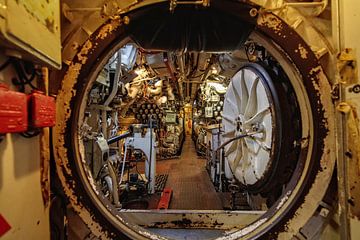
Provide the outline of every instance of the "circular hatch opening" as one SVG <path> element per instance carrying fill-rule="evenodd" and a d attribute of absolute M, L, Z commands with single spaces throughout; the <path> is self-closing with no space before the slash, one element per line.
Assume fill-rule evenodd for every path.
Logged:
<path fill-rule="evenodd" d="M 90 37 L 73 61 L 64 79 L 57 104 L 66 110 L 59 117 L 55 132 L 55 150 L 60 178 L 71 201 L 95 234 L 110 238 L 157 239 L 189 236 L 201 239 L 230 239 L 259 237 L 276 232 L 295 214 L 317 176 L 326 144 L 328 131 L 324 114 L 319 108 L 327 110 L 326 100 L 313 82 L 325 81 L 310 74 L 311 69 L 321 67 L 309 51 L 310 59 L 301 59 L 284 41 L 279 42 L 278 36 L 306 45 L 290 28 L 280 33 L 262 22 L 265 16 L 271 16 L 285 29 L 286 25 L 273 15 L 266 13 L 254 16 L 255 7 L 226 1 L 225 5 L 215 2 L 211 8 L 181 7 L 171 14 L 163 3 L 129 13 L 130 25 L 122 26 L 118 20 L 109 21 Z M 170 188 L 172 196 L 170 203 L 166 196 Z"/>

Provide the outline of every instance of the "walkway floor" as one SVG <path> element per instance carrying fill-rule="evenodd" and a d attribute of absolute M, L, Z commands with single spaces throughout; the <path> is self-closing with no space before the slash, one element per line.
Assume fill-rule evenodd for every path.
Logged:
<path fill-rule="evenodd" d="M 179 159 L 158 161 L 157 164 L 158 174 L 168 172 L 168 178 L 166 186 L 172 188 L 173 194 L 169 209 L 180 209 L 189 210 L 193 209 L 204 210 L 222 210 L 222 203 L 212 184 L 209 176 L 205 168 L 206 160 L 197 156 L 195 147 L 189 135 L 184 143 L 182 154 Z"/>

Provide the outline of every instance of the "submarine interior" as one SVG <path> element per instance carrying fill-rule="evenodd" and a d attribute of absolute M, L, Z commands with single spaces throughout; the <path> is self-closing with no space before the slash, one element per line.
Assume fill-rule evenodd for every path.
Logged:
<path fill-rule="evenodd" d="M 343 12 L 345 4 L 334 1 L 234 1 L 230 0 L 170 1 L 139 0 L 131 1 L 56 1 L 55 7 L 48 2 L 40 8 L 49 10 L 55 19 L 45 18 L 44 23 L 49 34 L 40 35 L 42 43 L 18 46 L 23 33 L 14 31 L 26 22 L 11 21 L 0 31 L 6 43 L 1 46 L 1 86 L 14 85 L 21 94 L 29 94 L 29 126 L 26 130 L 1 130 L 0 152 L 5 160 L 8 148 L 29 141 L 39 150 L 27 149 L 23 154 L 40 158 L 38 167 L 28 167 L 36 177 L 27 180 L 35 189 L 34 209 L 44 209 L 37 221 L 38 231 L 33 226 L 16 232 L 11 226 L 22 226 L 11 213 L 11 198 L 1 201 L 0 213 L 10 222 L 3 239 L 18 239 L 29 234 L 35 238 L 52 239 L 356 239 L 359 212 L 356 200 L 360 195 L 356 187 L 359 124 L 356 113 L 358 96 L 356 58 L 350 48 L 343 48 L 340 28 L 351 36 L 357 34 L 340 24 L 350 23 Z M 9 17 L 14 5 L 25 12 L 34 11 L 28 18 L 45 15 L 33 3 L 9 1 L 8 7 Z M 5 104 L 9 91 L 0 88 L 0 98 Z M 1 200 L 12 190 L 1 189 L 4 181 L 0 180 Z M 4 104 L 2 119 L 12 118 Z M 44 116 L 42 125 L 34 120 L 38 116 L 34 112 Z M 15 186 L 20 169 L 14 164 Z M 48 97 L 45 104 L 36 94 Z M 21 131 L 20 140 L 11 136 Z M 57 35 L 57 41 L 49 42 L 52 35 Z M 36 37 L 30 41 L 41 41 Z"/>

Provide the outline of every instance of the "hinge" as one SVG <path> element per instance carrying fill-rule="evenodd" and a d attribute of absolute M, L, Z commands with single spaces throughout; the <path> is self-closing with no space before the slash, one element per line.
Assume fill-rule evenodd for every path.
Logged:
<path fill-rule="evenodd" d="M 205 7 L 209 7 L 210 5 L 210 0 L 193 1 L 184 1 L 170 0 L 170 4 L 169 9 L 172 13 L 174 11 L 177 5 L 201 5 Z"/>
<path fill-rule="evenodd" d="M 331 92 L 331 98 L 336 101 L 337 100 L 341 99 L 340 98 L 340 88 L 338 83 L 337 83 L 333 85 Z"/>
<path fill-rule="evenodd" d="M 345 85 L 357 83 L 357 69 L 356 54 L 354 50 L 349 48 L 346 48 L 338 54 L 337 59 L 337 70 L 338 76 L 337 83 L 343 84 Z"/>

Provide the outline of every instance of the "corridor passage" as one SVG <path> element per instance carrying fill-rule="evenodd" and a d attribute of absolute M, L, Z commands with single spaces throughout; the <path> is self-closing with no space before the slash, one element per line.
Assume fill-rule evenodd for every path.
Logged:
<path fill-rule="evenodd" d="M 197 156 L 195 148 L 190 136 L 187 136 L 183 148 L 182 153 L 179 159 L 158 161 L 157 163 L 158 173 L 166 171 L 169 174 L 166 186 L 172 188 L 173 194 L 169 209 L 183 209 L 188 210 L 192 209 L 205 210 L 222 210 L 222 203 L 210 180 L 209 176 L 205 168 L 206 160 Z"/>

